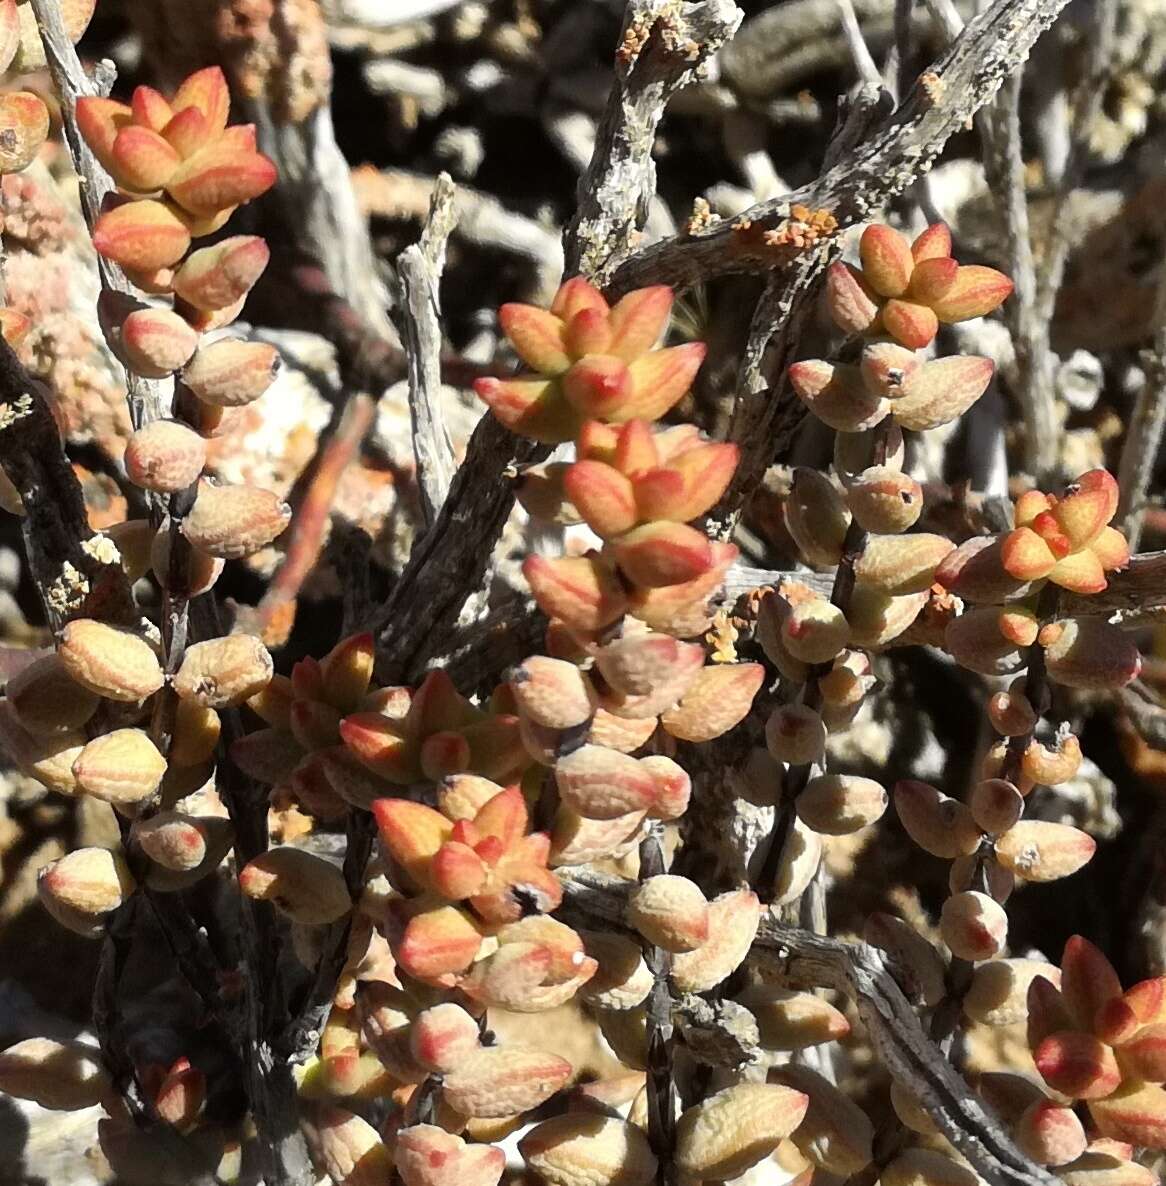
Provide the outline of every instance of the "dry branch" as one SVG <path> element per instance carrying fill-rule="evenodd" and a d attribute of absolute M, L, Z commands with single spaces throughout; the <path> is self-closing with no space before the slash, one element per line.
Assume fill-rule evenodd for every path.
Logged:
<path fill-rule="evenodd" d="M 409 397 L 413 447 L 423 515 L 426 526 L 432 525 L 446 497 L 456 466 L 453 448 L 441 410 L 441 333 L 438 287 L 444 263 L 445 246 L 455 221 L 454 188 L 448 174 L 441 175 L 435 188 L 428 219 L 419 243 L 406 248 L 396 260 L 400 289 L 399 322 L 408 365 Z"/>
<path fill-rule="evenodd" d="M 19 494 L 25 511 L 21 523 L 31 576 L 41 596 L 50 626 L 56 633 L 68 618 L 83 614 L 125 624 L 136 623 L 137 616 L 117 550 L 91 532 L 81 487 L 67 457 L 43 385 L 28 374 L 6 341 L 0 338 L 0 466 Z"/>
<path fill-rule="evenodd" d="M 1059 1180 L 1021 1154 L 998 1119 L 985 1107 L 926 1034 L 881 954 L 866 944 L 842 942 L 763 918 L 752 950 L 763 975 L 799 989 L 826 987 L 843 993 L 855 1002 L 874 1048 L 889 1071 L 928 1112 L 944 1134 L 990 1186 L 1056 1186 Z M 624 926 L 624 903 L 633 885 L 581 866 L 558 869 L 564 888 L 564 914 L 605 929 Z"/>
<path fill-rule="evenodd" d="M 591 162 L 579 181 L 576 211 L 564 234 L 565 274 L 580 273 L 599 283 L 607 280 L 616 264 L 634 247 L 634 236 L 647 218 L 649 202 L 655 191 L 655 168 L 652 153 L 657 128 L 670 96 L 696 76 L 703 65 L 735 31 L 743 15 L 730 0 L 713 0 L 677 5 L 668 0 L 636 0 L 628 4 L 616 59 L 615 83 L 599 126 Z"/>
<path fill-rule="evenodd" d="M 113 64 L 107 61 L 99 63 L 92 79 L 86 74 L 65 28 L 58 0 L 32 0 L 32 7 L 42 38 L 54 86 L 60 99 L 64 132 L 78 180 L 83 213 L 90 231 L 100 213 L 104 200 L 115 188 L 113 180 L 97 160 L 81 135 L 76 120 L 77 100 L 82 97 L 108 95 L 117 76 Z M 164 414 L 169 405 L 169 394 L 164 383 L 141 378 L 127 370 L 126 375 L 130 416 L 135 428 Z M 139 303 L 140 296 L 117 265 L 99 257 L 98 268 L 103 292 L 132 303 Z"/>
<path fill-rule="evenodd" d="M 683 290 L 722 275 L 795 266 L 787 249 L 770 245 L 765 233 L 779 230 L 789 217 L 793 204 L 829 211 L 843 228 L 865 219 L 930 168 L 949 139 L 994 95 L 1005 78 L 1024 62 L 1038 36 L 1053 23 L 1067 0 L 1001 0 L 969 23 L 960 39 L 929 70 L 929 86 L 916 85 L 878 133 L 868 138 L 853 156 L 831 168 L 822 178 L 792 194 L 751 207 L 737 219 L 664 240 L 633 256 L 616 269 L 609 286 L 616 295 L 647 284 L 669 283 Z"/>

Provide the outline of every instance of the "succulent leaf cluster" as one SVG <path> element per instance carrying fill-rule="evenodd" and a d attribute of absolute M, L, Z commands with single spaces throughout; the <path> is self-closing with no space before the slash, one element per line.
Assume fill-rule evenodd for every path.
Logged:
<path fill-rule="evenodd" d="M 59 793 L 108 801 L 126 824 L 122 847 L 76 849 L 41 869 L 37 887 L 47 911 L 69 930 L 96 939 L 133 894 L 182 891 L 223 869 L 234 835 L 213 780 L 223 760 L 265 788 L 283 842 L 235 862 L 239 894 L 270 907 L 307 979 L 336 954 L 344 963 L 322 1014 L 317 1051 L 296 1075 L 303 1130 L 316 1170 L 342 1186 L 497 1186 L 507 1167 L 501 1142 L 515 1131 L 525 1169 L 552 1186 L 650 1186 L 666 1167 L 692 1184 L 777 1172 L 799 1186 L 878 1173 L 883 1186 L 974 1186 L 975 1175 L 938 1144 L 931 1114 L 898 1083 L 890 1100 L 907 1136 L 883 1165 L 873 1122 L 847 1093 L 796 1055 L 850 1035 L 848 1017 L 818 993 L 792 990 L 754 946 L 768 911 L 796 904 L 817 877 L 830 841 L 875 826 L 893 798 L 899 823 L 919 849 L 952 865 L 933 941 L 898 916 L 870 915 L 863 938 L 887 954 L 929 1025 L 1026 1025 L 1041 1085 L 1008 1073 L 981 1076 L 979 1089 L 1006 1120 L 1020 1149 L 1073 1186 L 1151 1186 L 1132 1147 L 1166 1147 L 1166 977 L 1123 991 L 1105 957 L 1081 938 L 1068 945 L 1061 966 L 1009 956 L 1007 899 L 1019 883 L 1058 881 L 1085 866 L 1097 844 L 1082 828 L 1024 815 L 1034 788 L 1069 783 L 1083 760 L 1077 736 L 1045 727 L 1046 679 L 1065 688 L 1114 689 L 1134 679 L 1142 660 L 1128 634 L 1098 616 L 1061 614 L 1058 590 L 1097 595 L 1130 557 L 1113 520 L 1118 487 L 1103 469 L 1085 474 L 1062 494 L 1022 494 L 1011 530 L 957 542 L 932 526 L 922 485 L 908 472 L 903 433 L 950 424 L 982 395 L 994 373 L 988 358 L 925 358 L 940 326 L 993 312 L 1012 290 L 1001 272 L 957 263 L 946 226 L 931 226 L 913 242 L 878 224 L 861 235 L 860 266 L 828 269 L 826 307 L 850 340 L 838 361 L 795 362 L 787 377 L 807 409 L 835 432 L 833 473 L 798 468 L 784 503 L 785 527 L 807 564 L 837 570 L 829 598 L 795 578 L 755 593 L 730 630 L 717 603 L 738 548 L 709 538 L 701 522 L 731 487 L 740 451 L 685 424 L 660 424 L 691 387 L 706 352 L 702 342 L 665 346 L 674 294 L 658 285 L 611 303 L 582 277 L 564 282 L 548 310 L 514 303 L 499 310 L 500 327 L 531 374 L 479 380 L 476 391 L 500 424 L 561 451 L 516 476 L 516 495 L 531 520 L 587 530 L 588 550 L 526 555 L 521 571 L 547 624 L 544 647 L 471 696 L 438 668 L 413 687 L 376 684 L 374 636 L 358 632 L 279 675 L 263 642 L 243 632 L 192 643 L 175 662 L 155 630 L 82 618 L 67 622 L 55 649 L 10 679 L 0 707 L 0 742 L 24 771 Z M 154 299 L 107 316 L 116 348 L 134 375 L 177 383 L 174 416 L 139 427 L 125 453 L 126 475 L 173 515 L 124 522 L 108 533 L 132 582 L 152 571 L 168 598 L 210 590 L 227 562 L 271 544 L 290 514 L 269 492 L 206 480 L 206 439 L 228 412 L 264 394 L 279 360 L 268 348 L 223 335 L 267 261 L 266 243 L 243 235 L 187 252 L 275 179 L 250 130 L 228 127 L 226 81 L 211 69 L 189 78 L 171 100 L 140 87 L 130 104 L 88 99 L 78 113 L 85 135 L 122 190 L 95 227 L 95 244 Z M 941 647 L 966 669 L 992 676 L 1024 675 L 986 700 L 996 737 L 964 802 L 923 781 L 883 782 L 836 767 L 834 753 L 875 689 L 877 652 L 906 640 Z M 757 745 L 727 785 L 774 819 L 758 874 L 712 888 L 667 863 L 662 835 L 693 823 L 689 749 L 738 728 L 756 707 Z M 56 1107 L 119 1106 L 110 1073 L 79 1044 L 32 1039 L 0 1052 L 0 1088 Z M 132 1068 L 154 1120 L 195 1139 L 212 1130 L 208 1074 L 186 1056 Z M 543 1027 L 499 1041 L 490 1011 L 536 1016 L 566 1005 L 584 1010 L 626 1072 L 587 1083 Z M 602 929 L 564 910 L 566 870 L 599 862 L 614 873 L 623 912 Z M 376 839 L 364 876 L 309 841 L 327 828 Z M 671 1126 L 672 1082 L 659 1086 L 661 1043 L 677 1066 L 704 1081 Z M 238 1176 L 239 1141 L 217 1143 L 220 1179 Z M 224 714 L 238 712 L 249 728 L 221 753 Z"/>

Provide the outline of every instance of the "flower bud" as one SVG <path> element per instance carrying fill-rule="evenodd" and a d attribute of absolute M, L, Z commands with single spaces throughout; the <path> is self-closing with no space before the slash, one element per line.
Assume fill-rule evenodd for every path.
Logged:
<path fill-rule="evenodd" d="M 964 1013 L 972 1020 L 993 1026 L 1013 1025 L 1025 1020 L 1028 1015 L 1028 999 L 1030 986 L 1036 977 L 1044 977 L 1052 983 L 1060 983 L 1060 971 L 1052 965 L 1039 960 L 1025 959 L 996 959 L 980 964 L 975 970 L 963 1004 Z"/>
<path fill-rule="evenodd" d="M 136 821 L 133 831 L 136 842 L 151 860 L 167 869 L 183 872 L 199 867 L 205 857 L 207 848 L 205 830 L 196 818 L 173 811 L 162 811 L 148 819 Z"/>
<path fill-rule="evenodd" d="M 578 727 L 589 720 L 597 708 L 597 696 L 587 676 L 575 665 L 562 660 L 537 655 L 529 658 L 510 673 L 509 680 L 523 714 L 542 727 L 562 730 Z"/>
<path fill-rule="evenodd" d="M 551 1186 L 647 1186 L 655 1180 L 658 1163 L 645 1136 L 637 1127 L 622 1120 L 579 1112 L 554 1117 L 535 1126 L 519 1141 L 519 1149 L 528 1167 Z"/>
<path fill-rule="evenodd" d="M 127 444 L 124 458 L 127 477 L 136 485 L 150 491 L 164 493 L 175 493 L 185 489 L 195 482 L 202 470 L 206 459 L 206 444 L 200 436 L 184 424 L 171 420 L 155 420 L 137 430 Z"/>
<path fill-rule="evenodd" d="M 677 1123 L 675 1160 L 681 1172 L 701 1180 L 735 1178 L 771 1155 L 779 1143 L 793 1132 L 804 1119 L 809 1101 L 802 1092 L 775 1084 L 744 1082 L 723 1089 L 685 1111 Z"/>
<path fill-rule="evenodd" d="M 1086 689 L 1113 689 L 1123 687 L 1137 677 L 1141 669 L 1142 660 L 1136 644 L 1128 634 L 1103 620 L 1094 618 L 1061 619 L 1042 629 L 1039 642 L 1045 647 L 1046 665 L 1050 678 L 1064 686 Z"/>
<path fill-rule="evenodd" d="M 699 886 L 685 877 L 662 874 L 647 879 L 633 890 L 627 905 L 627 921 L 649 942 L 670 952 L 692 951 L 706 942 L 709 936 L 709 906 Z"/>
<path fill-rule="evenodd" d="M 772 890 L 774 906 L 785 905 L 798 899 L 809 885 L 818 869 L 823 851 L 823 843 L 820 835 L 796 817 L 785 837 Z"/>
<path fill-rule="evenodd" d="M 617 1011 L 633 1009 L 645 1000 L 655 981 L 644 960 L 641 946 L 625 935 L 614 933 L 586 931 L 583 935 L 586 953 L 598 963 L 597 973 L 580 989 L 579 996 L 585 1003 L 604 1010 Z"/>
<path fill-rule="evenodd" d="M 492 1118 L 523 1113 L 541 1104 L 564 1085 L 572 1072 L 571 1064 L 561 1057 L 512 1043 L 479 1048 L 461 1057 L 454 1068 L 443 1076 L 443 1098 L 461 1115 Z"/>
<path fill-rule="evenodd" d="M 766 743 L 770 754 L 778 761 L 794 765 L 806 765 L 818 761 L 825 751 L 826 729 L 821 716 L 816 710 L 800 704 L 786 704 L 775 709 L 766 722 Z"/>
<path fill-rule="evenodd" d="M 1096 848 L 1096 843 L 1092 837 L 1073 826 L 1045 821 L 1022 821 L 996 840 L 996 854 L 998 862 L 1024 880 L 1037 882 L 1052 881 L 1075 873 L 1090 860 Z"/>
<path fill-rule="evenodd" d="M 932 855 L 948 860 L 975 852 L 980 843 L 981 833 L 967 806 L 943 794 L 929 784 L 915 780 L 901 780 L 894 786 L 895 808 L 904 827 L 915 843 Z"/>
<path fill-rule="evenodd" d="M 238 881 L 241 892 L 252 899 L 272 902 L 278 911 L 294 921 L 310 925 L 322 925 L 336 921 L 351 909 L 351 902 L 342 873 L 335 865 L 304 850 L 284 846 L 271 849 L 252 860 L 239 872 Z"/>
<path fill-rule="evenodd" d="M 1055 1091 L 1074 1099 L 1097 1100 L 1111 1094 L 1120 1084 L 1122 1075 L 1112 1049 L 1090 1034 L 1069 1030 L 1051 1034 L 1040 1042 L 1033 1054 L 1036 1067 L 1047 1084 Z"/>
<path fill-rule="evenodd" d="M 33 736 L 46 737 L 74 731 L 85 725 L 97 709 L 99 698 L 94 692 L 82 686 L 74 680 L 57 654 L 50 653 L 28 664 L 8 680 L 5 690 L 8 703 L 20 724 Z"/>
<path fill-rule="evenodd" d="M 213 556 L 225 559 L 237 559 L 253 554 L 269 544 L 285 530 L 291 518 L 291 508 L 273 492 L 255 487 L 230 485 L 218 486 L 202 483 L 192 509 L 182 523 L 182 532 L 195 547 Z"/>
<path fill-rule="evenodd" d="M 660 724 L 673 737 L 692 742 L 705 742 L 720 736 L 732 729 L 745 718 L 764 679 L 764 665 L 757 663 L 725 663 L 704 666 L 676 705 L 660 714 Z"/>
<path fill-rule="evenodd" d="M 182 369 L 182 381 L 199 400 L 216 408 L 240 407 L 252 403 L 270 388 L 282 366 L 281 356 L 276 348 L 266 343 L 227 338 L 199 347 Z"/>
<path fill-rule="evenodd" d="M 942 1152 L 926 1148 L 909 1148 L 898 1154 L 880 1174 L 880 1186 L 978 1186 L 982 1180 L 974 1172 Z"/>
<path fill-rule="evenodd" d="M 844 541 L 851 517 L 845 503 L 832 482 L 822 472 L 804 467 L 794 469 L 790 492 L 783 507 L 786 525 L 803 558 L 810 564 L 826 567 L 837 565 L 840 561 Z"/>
<path fill-rule="evenodd" d="M 967 891 L 950 896 L 944 903 L 940 921 L 940 933 L 947 946 L 957 958 L 972 961 L 990 959 L 1002 950 L 1007 938 L 1008 918 L 1002 907 L 991 896 L 975 891 Z"/>
<path fill-rule="evenodd" d="M 395 1166 L 404 1186 L 496 1186 L 505 1168 L 505 1155 L 502 1149 L 490 1144 L 470 1143 L 438 1126 L 417 1124 L 400 1130 L 395 1141 Z"/>
<path fill-rule="evenodd" d="M 270 682 L 273 672 L 272 659 L 264 644 L 253 635 L 238 633 L 197 643 L 187 648 L 181 665 L 174 679 L 174 688 L 180 698 L 214 709 L 237 706 L 260 692 Z"/>
<path fill-rule="evenodd" d="M 916 523 L 923 508 L 923 490 L 914 479 L 889 466 L 873 466 L 863 471 L 847 489 L 847 502 L 859 525 L 869 532 L 884 534 L 896 534 L 905 531 Z"/>
<path fill-rule="evenodd" d="M 914 431 L 925 431 L 954 421 L 965 412 L 983 395 L 994 375 L 995 366 L 991 359 L 976 356 L 954 355 L 925 362 L 904 382 L 902 396 L 894 401 L 893 415 L 901 427 Z"/>
<path fill-rule="evenodd" d="M 973 788 L 969 800 L 969 806 L 973 820 L 982 831 L 990 835 L 1002 835 L 1015 825 L 1023 813 L 1024 801 L 1015 785 L 1004 779 L 994 778 L 978 781 Z"/>
<path fill-rule="evenodd" d="M 135 272 L 154 272 L 177 263 L 190 247 L 191 237 L 188 228 L 168 204 L 151 199 L 126 202 L 112 207 L 101 214 L 93 228 L 93 244 L 99 255 Z"/>
<path fill-rule="evenodd" d="M 100 1063 L 100 1051 L 80 1042 L 63 1043 L 48 1038 L 34 1037 L 20 1041 L 0 1052 L 0 1092 L 13 1098 L 31 1100 L 41 1108 L 63 1111 L 77 1111 L 108 1101 L 112 1095 L 112 1083 Z"/>
<path fill-rule="evenodd" d="M 929 1114 L 914 1095 L 897 1080 L 891 1079 L 890 1098 L 893 1110 L 902 1124 L 912 1132 L 927 1136 L 934 1136 L 940 1131 Z"/>
<path fill-rule="evenodd" d="M 799 818 L 813 830 L 826 835 L 844 835 L 852 833 L 877 821 L 885 811 L 888 799 L 885 789 L 876 781 L 858 776 L 825 774 L 811 779 L 797 799 L 795 806 Z"/>
<path fill-rule="evenodd" d="M 695 950 L 675 955 L 671 967 L 671 981 L 678 992 L 704 992 L 710 990 L 735 971 L 748 954 L 760 921 L 761 908 L 757 896 L 749 891 L 731 891 L 717 897 L 709 904 L 708 923 L 709 939 Z"/>
<path fill-rule="evenodd" d="M 792 607 L 781 626 L 782 640 L 787 650 L 796 659 L 809 664 L 817 664 L 831 662 L 846 645 L 849 639 L 849 626 L 841 609 L 821 598 L 798 603 Z"/>
<path fill-rule="evenodd" d="M 13 91 L 0 95 L 0 173 L 7 174 L 20 172 L 32 163 L 48 136 L 50 120 L 47 107 L 40 97 L 28 91 Z"/>
<path fill-rule="evenodd" d="M 157 379 L 165 378 L 185 365 L 198 347 L 199 335 L 182 317 L 168 309 L 150 307 L 133 311 L 126 318 L 121 327 L 121 347 L 132 370 L 146 378 Z"/>
<path fill-rule="evenodd" d="M 95 797 L 119 806 L 128 807 L 147 799 L 156 791 L 167 769 L 167 762 L 145 731 L 135 728 L 122 728 L 99 736 L 87 743 L 73 764 L 73 773 L 79 789 Z"/>
<path fill-rule="evenodd" d="M 593 745 L 583 745 L 555 763 L 555 778 L 561 801 L 569 808 L 588 818 L 611 819 L 636 811 L 648 811 L 656 798 L 656 785 L 651 773 L 632 757 Z"/>
<path fill-rule="evenodd" d="M 817 418 L 838 432 L 853 433 L 860 432 L 879 423 L 886 417 L 891 404 L 887 399 L 868 390 L 858 367 L 844 364 L 834 364 L 820 360 L 806 360 L 792 364 L 788 369 L 787 376 L 795 393 Z"/>
<path fill-rule="evenodd" d="M 907 535 L 873 535 L 869 537 L 854 567 L 856 578 L 866 586 L 891 595 L 901 595 L 926 591 L 934 580 L 936 568 L 955 547 L 946 537 L 925 533 L 915 533 Z"/>
<path fill-rule="evenodd" d="M 1080 742 L 1074 734 L 1069 734 L 1056 737 L 1053 749 L 1034 739 L 1025 750 L 1022 759 L 1022 771 L 1035 784 L 1053 786 L 1069 781 L 1075 777 L 1080 766 L 1082 757 Z"/>
<path fill-rule="evenodd" d="M 156 654 L 146 641 L 134 634 L 92 619 L 75 619 L 65 626 L 58 649 L 58 655 L 68 675 L 83 687 L 100 696 L 113 700 L 129 702 L 143 699 L 159 689 L 163 682 L 163 673 Z"/>
<path fill-rule="evenodd" d="M 805 1067 L 788 1065 L 770 1071 L 769 1079 L 792 1088 L 808 1097 L 809 1103 L 803 1120 L 794 1133 L 792 1138 L 802 1153 L 820 1169 L 845 1177 L 860 1171 L 872 1161 L 874 1129 L 866 1114 L 841 1091 L 822 1076 Z"/>
<path fill-rule="evenodd" d="M 862 273 L 849 265 L 836 261 L 828 267 L 826 278 L 826 304 L 834 323 L 845 333 L 855 335 L 869 332 L 878 320 L 879 308 Z"/>
<path fill-rule="evenodd" d="M 247 294 L 265 269 L 271 255 L 265 240 L 254 236 L 235 236 L 220 241 L 212 246 L 195 250 L 175 273 L 173 284 L 174 291 L 180 298 L 198 310 L 209 311 L 228 308 Z"/>

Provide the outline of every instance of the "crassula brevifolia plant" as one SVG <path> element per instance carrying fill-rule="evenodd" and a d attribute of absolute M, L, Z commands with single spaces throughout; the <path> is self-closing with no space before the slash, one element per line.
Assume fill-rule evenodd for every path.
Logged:
<path fill-rule="evenodd" d="M 144 513 L 85 540 L 122 578 L 109 603 L 66 588 L 51 649 L 10 676 L 0 706 L 0 743 L 17 768 L 58 795 L 108 804 L 120 841 L 77 848 L 39 870 L 37 892 L 56 925 L 104 943 L 111 962 L 146 907 L 185 979 L 205 1037 L 188 1049 L 132 1039 L 103 1017 L 99 1046 L 34 1037 L 0 1052 L 0 1090 L 54 1109 L 102 1108 L 101 1150 L 125 1181 L 150 1181 L 164 1164 L 191 1181 L 305 1183 L 323 1174 L 338 1186 L 494 1186 L 515 1170 L 553 1186 L 629 1186 L 730 1181 L 948 1186 L 1064 1182 L 1069 1186 L 1151 1186 L 1146 1152 L 1166 1147 L 1166 978 L 1123 989 L 1109 961 L 1083 937 L 1070 940 L 1059 966 L 1009 950 L 1008 897 L 1020 886 L 1073 876 L 1097 846 L 1086 830 L 1028 809 L 1081 769 L 1081 738 L 1050 719 L 1060 688 L 1103 697 L 1132 682 L 1143 660 L 1131 636 L 1088 605 L 1129 562 L 1114 477 L 1096 468 L 1053 490 L 1019 490 L 1008 529 L 947 532 L 907 463 L 906 436 L 954 424 L 993 382 L 991 359 L 935 352 L 939 327 L 992 315 L 1013 290 L 1001 271 L 957 262 L 947 226 L 931 225 L 913 240 L 878 222 L 862 231 L 857 266 L 835 261 L 825 271 L 825 307 L 843 338 L 836 358 L 794 361 L 783 377 L 808 412 L 834 433 L 831 468 L 798 468 L 784 497 L 783 522 L 801 567 L 736 599 L 724 591 L 740 549 L 705 526 L 733 484 L 742 443 L 710 439 L 677 414 L 706 357 L 702 341 L 668 344 L 675 292 L 658 284 L 613 297 L 581 275 L 566 279 L 549 305 L 503 304 L 497 322 L 525 371 L 478 379 L 475 391 L 500 425 L 555 452 L 514 475 L 515 495 L 530 523 L 566 546 L 528 551 L 520 568 L 544 642 L 488 684 L 465 689 L 441 666 L 409 685 L 378 681 L 376 634 L 357 630 L 280 674 L 262 639 L 191 616 L 226 567 L 276 542 L 292 513 L 274 493 L 209 474 L 207 442 L 275 382 L 279 353 L 232 330 L 270 255 L 261 236 L 220 235 L 235 211 L 277 183 L 250 125 L 231 125 L 228 80 L 213 66 L 189 76 L 170 97 L 143 85 L 126 101 L 82 96 L 75 126 L 116 187 L 90 228 L 96 254 L 121 271 L 100 297 L 102 326 L 137 410 L 123 471 Z M 967 791 L 855 772 L 844 742 L 874 697 L 887 650 L 926 645 L 979 680 L 990 741 Z M 923 927 L 890 913 L 870 913 L 861 950 L 786 924 L 814 915 L 846 838 L 874 835 L 890 802 L 911 844 L 950 864 L 950 892 Z M 725 793 L 716 773 L 761 813 L 732 882 L 700 865 L 696 798 Z M 836 1073 L 829 1051 L 864 1043 L 945 1067 L 937 1080 L 895 1058 L 881 1127 Z M 975 1027 L 1024 1027 L 1032 1063 L 978 1074 L 958 1109 L 933 1086 L 959 1084 L 960 1042 Z M 562 1009 L 600 1035 L 619 1072 L 583 1079 L 546 1020 L 503 1021 Z M 243 940 L 211 934 L 199 914 L 212 897 L 231 902 Z M 20 42 L 12 0 L 0 4 L 0 45 Z M 819 991 L 844 986 L 860 999 L 857 1013 Z M 861 958 L 862 975 L 822 971 Z M 2 322 L 10 346 L 23 329 L 12 315 Z M 158 610 L 132 590 L 152 580 Z"/>

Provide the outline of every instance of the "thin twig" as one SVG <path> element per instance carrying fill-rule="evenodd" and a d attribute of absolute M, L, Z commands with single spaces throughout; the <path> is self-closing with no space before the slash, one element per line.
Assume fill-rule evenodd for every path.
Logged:
<path fill-rule="evenodd" d="M 646 1003 L 647 1093 L 648 1138 L 658 1161 L 658 1186 L 669 1186 L 672 1179 L 672 1160 L 675 1135 L 675 1114 L 673 1096 L 672 1039 L 672 1003 L 668 980 L 670 965 L 668 953 L 654 944 L 643 941 L 645 961 L 653 976 L 653 984 Z M 665 867 L 660 831 L 654 826 L 640 844 L 640 881 L 663 874 Z"/>
<path fill-rule="evenodd" d="M 1019 1152 L 1001 1122 L 992 1114 L 924 1032 L 913 1009 L 876 949 L 862 943 L 849 943 L 782 925 L 766 915 L 761 921 L 751 954 L 764 979 L 776 979 L 790 988 L 833 988 L 854 1000 L 878 1058 L 921 1104 L 942 1132 L 990 1186 L 1058 1186 L 1059 1180 Z M 581 866 L 557 869 L 564 888 L 564 915 L 590 927 L 622 927 L 627 896 L 633 884 Z"/>
<path fill-rule="evenodd" d="M 276 1048 L 276 1041 L 287 1025 L 279 927 L 271 905 L 238 894 L 246 996 L 243 1005 L 245 1020 L 240 1055 L 246 1075 L 245 1088 L 257 1131 L 262 1176 L 268 1186 L 311 1186 L 316 1180 L 300 1128 L 297 1089 L 289 1062 Z M 217 769 L 217 788 L 230 817 L 234 833 L 233 851 L 236 868 L 240 869 L 268 848 L 268 796 L 265 789 L 243 774 L 228 756 L 231 745 L 244 733 L 239 711 L 231 708 L 223 710 Z M 201 637 L 219 637 L 225 632 L 213 593 L 192 602 L 196 627 Z"/>
<path fill-rule="evenodd" d="M 1126 535 L 1131 553 L 1136 552 L 1140 543 L 1148 492 L 1160 451 L 1166 420 L 1166 264 L 1163 264 L 1159 280 L 1153 316 L 1154 334 L 1151 348 L 1143 358 L 1145 376 L 1126 429 L 1118 473 L 1120 497 L 1114 524 Z"/>
<path fill-rule="evenodd" d="M 597 132 L 592 161 L 578 183 L 576 210 L 564 233 L 565 274 L 581 274 L 600 281 L 607 279 L 617 262 L 634 247 L 634 235 L 644 223 L 655 187 L 655 169 L 652 154 L 656 130 L 671 95 L 681 88 L 735 31 L 744 14 L 729 0 L 714 0 L 677 4 L 670 0 L 629 0 L 616 57 L 616 78 Z"/>
<path fill-rule="evenodd" d="M 1048 329 L 1038 309 L 1038 284 L 1030 233 L 1019 115 L 1022 74 L 1018 69 L 1007 81 L 982 123 L 985 170 L 990 190 L 996 194 L 1004 220 L 1009 250 L 1009 273 L 1014 283 L 1014 293 L 1004 310 L 1012 336 L 1015 351 L 1017 380 L 1016 389 L 1024 430 L 1024 468 L 1039 480 L 1048 477 L 1056 467 L 1058 444 L 1054 374 L 1055 360 L 1050 347 Z"/>
<path fill-rule="evenodd" d="M 1051 322 L 1068 258 L 1070 228 L 1066 210 L 1070 196 L 1081 182 L 1089 151 L 1089 138 L 1107 91 L 1106 83 L 1112 71 L 1119 6 L 1117 0 L 1097 0 L 1088 10 L 1092 23 L 1084 37 L 1089 50 L 1084 72 L 1075 95 L 1069 152 L 1049 218 L 1050 238 L 1042 264 L 1037 297 L 1037 314 L 1046 325 Z"/>
<path fill-rule="evenodd" d="M 441 173 L 435 186 L 428 217 L 419 242 L 403 250 L 396 262 L 400 288 L 398 319 L 408 365 L 409 404 L 417 482 L 425 526 L 432 524 L 447 496 L 456 466 L 453 447 L 441 408 L 441 384 L 440 361 L 442 334 L 440 320 L 439 283 L 444 264 L 445 246 L 455 223 L 454 186 L 448 174 Z"/>
<path fill-rule="evenodd" d="M 780 229 L 794 204 L 830 211 L 843 227 L 862 221 L 928 170 L 947 142 L 995 93 L 1004 79 L 1025 60 L 1038 36 L 1054 22 L 1067 0 L 1001 0 L 972 20 L 956 43 L 928 69 L 929 86 L 916 86 L 878 132 L 868 137 L 849 158 L 834 165 L 825 176 L 792 194 L 750 207 L 739 218 L 666 239 L 638 253 L 617 268 L 609 286 L 614 296 L 647 284 L 668 283 L 683 290 L 725 274 L 794 267 L 794 259 L 767 239 L 767 232 Z"/>
<path fill-rule="evenodd" d="M 286 640 L 294 621 L 296 600 L 322 549 L 339 482 L 375 421 L 376 403 L 366 394 L 354 394 L 346 403 L 334 430 L 321 445 L 315 457 L 303 474 L 292 497 L 293 517 L 284 541 L 284 561 L 269 583 L 259 603 L 252 612 L 240 611 L 240 623 L 274 646 Z"/>
<path fill-rule="evenodd" d="M 851 53 L 857 75 L 862 82 L 877 89 L 882 83 L 882 76 L 865 40 L 853 4 L 853 0 L 837 0 L 840 13 L 841 26 Z"/>
<path fill-rule="evenodd" d="M 78 179 L 82 208 L 87 224 L 91 230 L 101 212 L 105 198 L 115 189 L 113 180 L 97 160 L 81 135 L 76 120 L 77 100 L 82 97 L 105 96 L 111 89 L 117 73 L 111 62 L 100 62 L 92 79 L 87 76 L 64 25 L 58 0 L 31 0 L 31 6 L 39 28 L 54 86 L 60 101 L 65 137 Z M 135 429 L 164 414 L 169 402 L 164 383 L 144 379 L 127 371 L 127 387 L 131 421 Z M 117 265 L 99 257 L 98 268 L 103 292 L 116 294 L 132 305 L 139 303 L 140 296 Z"/>

